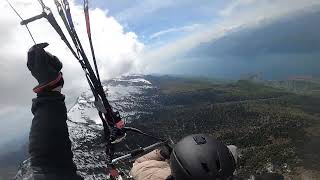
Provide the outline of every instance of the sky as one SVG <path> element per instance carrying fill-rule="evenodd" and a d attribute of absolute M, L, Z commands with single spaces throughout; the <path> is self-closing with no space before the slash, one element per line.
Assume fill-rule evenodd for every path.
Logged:
<path fill-rule="evenodd" d="M 91 22 L 94 45 L 102 78 L 106 79 L 129 73 L 176 73 L 202 75 L 209 75 L 221 77 L 236 78 L 239 74 L 250 71 L 254 72 L 263 71 L 267 66 L 269 75 L 275 64 L 279 66 L 277 73 L 282 72 L 287 62 L 282 59 L 293 59 L 289 67 L 302 73 L 311 73 L 305 70 L 312 66 L 314 72 L 319 66 L 319 49 L 311 47 L 319 47 L 319 35 L 313 31 L 306 31 L 306 29 L 316 30 L 319 18 L 320 0 L 169 0 L 90 0 L 90 8 Z M 26 67 L 26 55 L 28 50 L 33 44 L 25 28 L 19 25 L 19 18 L 14 14 L 5 1 L 0 1 L 0 82 L 0 122 L 4 125 L 0 126 L 0 144 L 27 134 L 31 123 L 32 115 L 30 111 L 31 99 L 35 96 L 31 89 L 37 84 Z M 50 42 L 47 50 L 59 57 L 64 65 L 64 76 L 66 83 L 62 93 L 67 94 L 67 104 L 71 105 L 75 98 L 83 91 L 88 89 L 83 74 L 79 65 L 57 35 L 46 21 L 42 19 L 33 23 L 29 26 L 37 42 Z M 86 50 L 89 50 L 82 7 L 82 0 L 71 0 L 71 9 L 78 33 Z M 36 0 L 10 0 L 24 19 L 41 13 L 41 8 Z M 59 23 L 62 24 L 53 1 L 45 0 L 46 5 L 50 7 Z M 293 43 L 301 44 L 301 46 L 292 46 Z M 292 33 L 294 38 L 286 36 Z M 297 23 L 298 20 L 306 24 Z M 308 62 L 303 64 L 302 59 Z M 267 76 L 275 78 L 280 76 Z M 86 51 L 90 58 L 90 52 Z"/>

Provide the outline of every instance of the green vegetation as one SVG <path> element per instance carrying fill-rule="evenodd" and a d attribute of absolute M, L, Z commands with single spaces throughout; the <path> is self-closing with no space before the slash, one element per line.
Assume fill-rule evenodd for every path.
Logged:
<path fill-rule="evenodd" d="M 307 171 L 311 171 L 315 174 L 319 175 L 320 169 L 319 141 L 320 131 L 320 96 L 314 93 L 316 86 L 309 86 L 308 92 L 302 93 L 272 85 L 269 83 L 256 83 L 248 81 L 242 81 L 227 83 L 219 83 L 208 80 L 202 80 L 164 77 L 166 78 L 150 78 L 149 80 L 159 87 L 158 94 L 155 98 L 161 103 L 156 107 L 148 107 L 144 110 L 152 113 L 142 115 L 139 121 L 137 120 L 135 124 L 141 127 L 155 127 L 151 129 L 154 133 L 163 134 L 171 137 L 176 141 L 182 137 L 191 133 L 209 133 L 228 144 L 232 144 L 236 145 L 240 148 L 241 152 L 240 166 L 237 173 L 242 176 L 248 176 L 252 174 L 258 174 L 266 171 L 266 165 L 271 163 L 276 170 L 289 176 L 296 177 Z"/>

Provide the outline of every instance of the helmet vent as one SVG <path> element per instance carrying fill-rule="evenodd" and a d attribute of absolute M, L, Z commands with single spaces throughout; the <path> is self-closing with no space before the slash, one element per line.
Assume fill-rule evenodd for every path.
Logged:
<path fill-rule="evenodd" d="M 208 173 L 209 171 L 210 173 L 210 170 L 207 164 L 205 163 L 201 163 L 202 168 Z"/>
<path fill-rule="evenodd" d="M 194 136 L 193 138 L 197 145 L 206 144 L 207 142 L 205 138 L 206 137 L 200 136 Z"/>

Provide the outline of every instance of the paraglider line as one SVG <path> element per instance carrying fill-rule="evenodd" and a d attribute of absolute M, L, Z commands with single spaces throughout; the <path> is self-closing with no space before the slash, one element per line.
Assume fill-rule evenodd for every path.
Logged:
<path fill-rule="evenodd" d="M 6 0 L 9 5 L 11 8 L 22 21 L 24 20 L 13 6 L 9 1 L 10 0 Z M 37 44 L 29 28 L 27 24 L 25 26 L 28 31 L 28 32 L 34 43 L 35 44 Z"/>

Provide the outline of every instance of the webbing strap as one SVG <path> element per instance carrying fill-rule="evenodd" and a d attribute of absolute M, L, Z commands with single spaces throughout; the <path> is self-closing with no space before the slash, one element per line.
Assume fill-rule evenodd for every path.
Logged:
<path fill-rule="evenodd" d="M 45 8 L 46 7 L 42 0 L 38 0 L 38 1 L 42 7 L 43 8 Z"/>
<path fill-rule="evenodd" d="M 91 31 L 90 22 L 89 11 L 89 7 L 88 0 L 84 0 L 84 9 L 86 24 L 87 32 L 88 36 L 91 36 Z"/>
<path fill-rule="evenodd" d="M 90 20 L 89 11 L 89 7 L 88 0 L 84 0 L 84 12 L 85 16 L 86 24 L 87 33 L 90 45 L 90 47 L 91 51 L 94 64 L 96 72 L 97 77 L 100 82 L 101 82 L 100 79 L 99 73 L 97 65 L 97 63 L 94 50 L 93 45 L 91 33 Z"/>
<path fill-rule="evenodd" d="M 62 6 L 58 0 L 54 0 L 55 3 L 57 7 L 58 12 L 68 32 L 74 44 L 76 49 L 77 49 L 77 54 L 78 58 L 76 59 L 80 59 L 79 54 L 80 53 L 79 50 L 77 42 L 73 35 L 71 28 L 70 28 L 67 20 L 63 10 Z"/>
<path fill-rule="evenodd" d="M 53 15 L 51 11 L 49 14 L 47 14 L 46 18 L 49 22 L 53 28 L 54 28 L 61 38 L 65 43 L 74 56 L 75 58 L 79 60 L 79 58 L 72 47 L 71 46 L 71 45 L 67 39 L 59 25 Z"/>
<path fill-rule="evenodd" d="M 66 16 L 68 20 L 69 24 L 72 29 L 74 28 L 74 24 L 72 18 L 70 10 L 70 6 L 68 0 L 63 0 L 64 7 L 66 14 Z"/>

